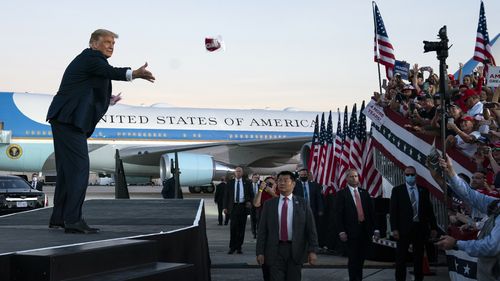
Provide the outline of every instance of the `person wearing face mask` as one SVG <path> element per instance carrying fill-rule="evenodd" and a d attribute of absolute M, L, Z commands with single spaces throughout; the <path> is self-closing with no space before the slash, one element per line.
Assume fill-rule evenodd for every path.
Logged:
<path fill-rule="evenodd" d="M 324 208 L 323 199 L 321 193 L 322 187 L 317 183 L 313 181 L 309 180 L 309 173 L 306 168 L 302 168 L 298 173 L 299 178 L 296 182 L 296 185 L 293 194 L 304 198 L 311 208 L 314 217 L 318 235 L 319 243 L 320 247 L 325 246 L 325 237 L 320 220 L 323 215 Z"/>
<path fill-rule="evenodd" d="M 409 166 L 404 170 L 405 176 L 405 183 L 393 188 L 390 203 L 390 222 L 394 238 L 397 242 L 396 255 L 396 263 L 395 280 L 402 281 L 406 280 L 406 260 L 408 253 L 409 244 L 413 245 L 414 268 L 415 280 L 423 280 L 423 275 L 422 266 L 425 242 L 430 237 L 434 238 L 438 235 L 436 231 L 437 227 L 436 220 L 432 205 L 430 201 L 428 191 L 416 184 L 416 170 L 413 166 Z"/>

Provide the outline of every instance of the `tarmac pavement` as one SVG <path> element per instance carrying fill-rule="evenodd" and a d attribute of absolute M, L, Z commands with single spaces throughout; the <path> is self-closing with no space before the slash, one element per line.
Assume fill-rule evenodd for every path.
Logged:
<path fill-rule="evenodd" d="M 253 237 L 250 227 L 250 219 L 248 217 L 244 243 L 242 248 L 243 254 L 227 254 L 229 241 L 229 225 L 219 226 L 217 220 L 217 208 L 213 200 L 213 194 L 192 194 L 184 192 L 184 198 L 203 198 L 205 203 L 206 226 L 210 255 L 212 264 L 211 275 L 213 281 L 228 281 L 233 280 L 238 281 L 263 280 L 261 268 L 257 265 L 255 253 L 256 241 Z M 306 265 L 302 272 L 302 281 L 348 280 L 347 263 L 347 258 L 333 255 L 319 254 L 317 265 L 313 266 Z M 363 280 L 378 281 L 394 280 L 394 263 L 366 261 Z M 147 199 L 160 198 L 161 187 L 155 186 L 140 187 L 131 185 L 129 192 L 132 199 Z M 87 193 L 87 199 L 109 199 L 114 198 L 114 187 L 102 187 L 90 186 Z M 447 267 L 441 266 L 430 268 L 437 274 L 433 276 L 426 276 L 423 280 L 434 281 L 440 281 L 449 280 Z M 50 199 L 51 206 L 54 186 L 45 186 L 44 190 Z M 407 274 L 407 281 L 414 280 L 413 275 Z"/>

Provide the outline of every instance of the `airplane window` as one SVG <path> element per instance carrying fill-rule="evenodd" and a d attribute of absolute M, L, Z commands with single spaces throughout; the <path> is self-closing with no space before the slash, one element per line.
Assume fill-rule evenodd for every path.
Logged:
<path fill-rule="evenodd" d="M 25 134 L 28 135 L 29 135 L 29 131 L 25 131 Z"/>
<path fill-rule="evenodd" d="M 167 137 L 167 134 L 165 133 L 162 135 L 165 137 Z"/>
<path fill-rule="evenodd" d="M 32 129 L 31 134 L 31 135 L 35 135 L 35 133 Z"/>
<path fill-rule="evenodd" d="M 39 131 L 37 131 L 36 134 L 39 135 L 42 133 Z"/>
<path fill-rule="evenodd" d="M 47 131 L 42 131 L 42 135 L 44 135 L 44 137 L 47 133 Z"/>
<path fill-rule="evenodd" d="M 232 139 L 233 137 L 232 133 L 231 135 L 230 133 L 229 138 Z"/>
<path fill-rule="evenodd" d="M 182 135 L 185 139 L 187 136 L 184 132 Z"/>
<path fill-rule="evenodd" d="M 157 134 L 155 133 L 153 133 L 153 137 L 157 137 Z"/>
<path fill-rule="evenodd" d="M 117 132 L 117 136 L 121 136 L 121 132 Z"/>
<path fill-rule="evenodd" d="M 148 137 L 151 137 L 153 135 L 150 133 L 148 133 Z"/>
<path fill-rule="evenodd" d="M 248 138 L 248 135 L 245 135 L 245 138 Z"/>
<path fill-rule="evenodd" d="M 250 138 L 253 139 L 255 137 L 252 135 L 250 135 Z"/>
<path fill-rule="evenodd" d="M 201 138 L 201 134 L 198 134 L 198 138 Z"/>

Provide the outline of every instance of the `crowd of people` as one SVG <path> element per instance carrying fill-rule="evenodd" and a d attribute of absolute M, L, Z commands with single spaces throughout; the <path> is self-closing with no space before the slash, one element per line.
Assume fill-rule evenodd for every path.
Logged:
<path fill-rule="evenodd" d="M 314 263 L 317 258 L 310 253 L 343 254 L 347 256 L 350 280 L 361 280 L 364 260 L 372 240 L 379 238 L 373 207 L 373 199 L 359 185 L 359 177 L 354 169 L 347 171 L 347 187 L 334 194 L 325 193 L 325 188 L 313 181 L 307 169 L 303 168 L 293 174 L 286 172 L 288 184 L 281 184 L 280 175 L 273 175 L 262 178 L 256 173 L 248 179 L 243 176 L 243 169 L 239 166 L 235 171 L 234 178 L 227 182 L 223 179 L 216 189 L 215 198 L 219 210 L 218 225 L 230 224 L 230 242 L 228 254 L 242 253 L 246 221 L 249 214 L 253 238 L 257 239 L 257 262 L 262 265 L 264 280 L 300 280 L 300 270 L 302 262 Z M 442 168 L 449 172 L 445 179 L 429 165 L 432 174 L 438 182 L 448 181 L 450 200 L 449 198 L 450 229 L 442 231 L 438 229 L 433 208 L 429 200 L 429 192 L 416 184 L 416 169 L 410 165 L 404 170 L 405 184 L 393 188 L 390 206 L 390 219 L 391 239 L 397 240 L 395 280 L 406 280 L 406 257 L 409 245 L 413 244 L 415 280 L 423 280 L 422 265 L 424 245 L 437 240 L 436 245 L 444 249 L 450 249 L 460 244 L 456 241 L 475 240 L 480 230 L 488 226 L 491 233 L 492 209 L 498 209 L 496 198 L 500 198 L 500 134 L 497 129 L 500 122 L 500 91 L 491 89 L 484 85 L 483 67 L 479 67 L 473 75 L 446 76 L 446 81 L 450 95 L 446 97 L 446 141 L 449 148 L 457 150 L 475 163 L 476 168 L 470 175 L 462 174 L 457 175 L 464 183 L 457 184 L 451 165 L 442 160 Z M 375 93 L 374 97 L 378 104 L 396 112 L 406 118 L 403 126 L 409 130 L 426 135 L 441 136 L 439 78 L 431 68 L 415 65 L 411 71 L 408 84 L 397 74 L 384 85 L 385 94 Z M 285 228 L 282 224 L 283 204 L 281 200 L 289 196 L 302 199 L 290 205 L 307 203 L 308 209 L 303 216 L 310 215 L 314 226 L 311 231 L 311 224 L 298 232 L 308 234 L 300 237 L 300 249 L 294 248 L 295 236 L 280 237 Z M 490 206 L 486 212 L 483 205 L 475 206 L 471 197 L 463 196 L 467 188 L 487 199 Z M 489 253 L 500 253 L 498 243 L 491 246 Z M 268 218 L 271 211 L 278 211 L 278 221 Z M 271 259 L 265 258 L 273 252 Z"/>
<path fill-rule="evenodd" d="M 500 199 L 500 178 L 498 161 L 500 161 L 500 132 L 498 131 L 500 122 L 500 89 L 495 89 L 485 86 L 484 67 L 479 65 L 472 75 L 462 75 L 463 64 L 460 63 L 458 79 L 451 74 L 444 78 L 450 94 L 446 96 L 446 137 L 447 147 L 454 148 L 475 162 L 476 168 L 471 175 L 463 175 L 463 178 L 470 182 L 471 186 L 480 192 Z M 386 84 L 384 94 L 375 93 L 375 98 L 380 106 L 389 108 L 407 118 L 407 123 L 403 126 L 407 129 L 427 135 L 440 136 L 441 132 L 441 126 L 439 78 L 430 67 L 419 67 L 415 64 L 409 75 L 409 83 L 405 83 L 400 75 L 396 75 Z M 451 221 L 456 221 L 454 216 Z M 471 182 L 469 176 L 473 176 Z"/>

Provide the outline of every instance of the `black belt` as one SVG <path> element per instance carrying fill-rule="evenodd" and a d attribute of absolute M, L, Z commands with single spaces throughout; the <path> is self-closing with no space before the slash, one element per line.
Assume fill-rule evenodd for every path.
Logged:
<path fill-rule="evenodd" d="M 232 204 L 236 205 L 238 205 L 247 204 L 245 202 L 236 202 Z"/>
<path fill-rule="evenodd" d="M 293 242 L 291 240 L 287 240 L 287 241 L 280 240 L 279 243 L 282 244 L 290 244 Z"/>

